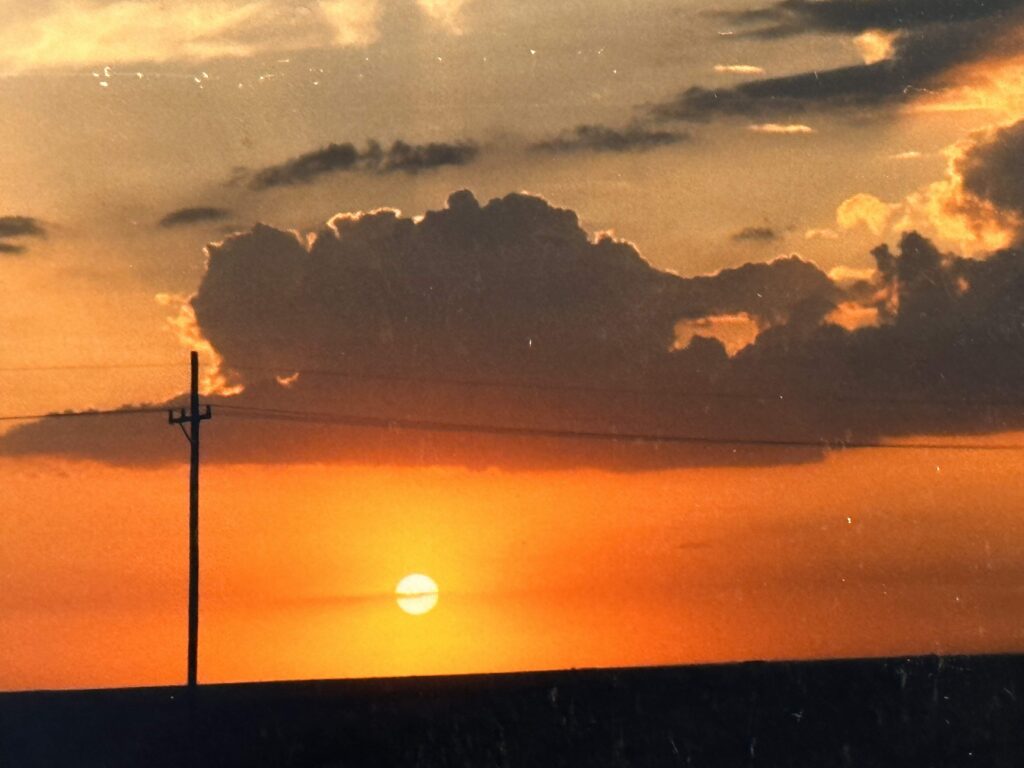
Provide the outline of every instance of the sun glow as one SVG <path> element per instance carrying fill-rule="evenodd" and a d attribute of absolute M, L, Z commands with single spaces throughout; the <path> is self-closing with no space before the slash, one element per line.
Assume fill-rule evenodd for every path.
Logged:
<path fill-rule="evenodd" d="M 436 606 L 438 599 L 438 586 L 430 577 L 423 574 L 414 573 L 406 576 L 396 585 L 396 602 L 401 609 L 411 615 L 422 615 L 428 613 Z"/>

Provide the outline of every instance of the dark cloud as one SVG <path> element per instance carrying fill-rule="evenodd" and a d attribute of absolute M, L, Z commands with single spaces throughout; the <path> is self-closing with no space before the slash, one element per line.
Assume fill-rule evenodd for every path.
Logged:
<path fill-rule="evenodd" d="M 868 30 L 904 30 L 934 24 L 959 24 L 1005 14 L 1019 9 L 1024 3 L 1019 0 L 783 0 L 770 6 L 720 14 L 725 18 L 736 23 L 756 26 L 752 34 L 767 37 L 775 37 L 814 32 L 829 32 L 855 34 Z"/>
<path fill-rule="evenodd" d="M 159 227 L 170 228 L 204 222 L 223 220 L 232 214 L 228 209 L 214 207 L 201 206 L 178 209 L 169 213 L 159 221 Z"/>
<path fill-rule="evenodd" d="M 0 255 L 17 255 L 25 253 L 28 249 L 24 244 L 8 242 L 9 240 L 27 237 L 44 238 L 48 235 L 43 223 L 39 220 L 28 216 L 11 215 L 13 216 L 0 216 Z"/>
<path fill-rule="evenodd" d="M 1000 53 L 1013 47 L 1012 31 L 1024 24 L 1024 0 L 998 2 L 985 12 L 968 10 L 968 5 L 987 7 L 982 3 L 946 3 L 947 9 L 936 13 L 930 24 L 918 21 L 932 12 L 910 13 L 893 2 L 804 2 L 800 0 L 746 13 L 747 21 L 779 19 L 778 26 L 763 29 L 758 34 L 775 35 L 820 31 L 855 32 L 878 27 L 898 30 L 891 58 L 873 63 L 757 80 L 721 90 L 694 86 L 682 91 L 677 97 L 649 108 L 653 117 L 699 122 L 726 115 L 758 119 L 797 114 L 813 109 L 839 110 L 850 109 L 862 110 L 910 101 L 924 94 L 948 87 L 946 75 L 954 67 Z M 902 4 L 924 9 L 924 2 Z M 962 11 L 958 17 L 952 10 L 954 5 Z M 868 23 L 885 18 L 889 23 Z M 804 19 L 799 25 L 793 19 Z"/>
<path fill-rule="evenodd" d="M 477 158 L 479 150 L 475 144 L 467 142 L 455 143 L 430 143 L 422 145 L 411 145 L 401 141 L 395 141 L 388 150 L 382 150 L 378 144 L 371 142 L 364 156 L 370 169 L 382 173 L 386 173 L 399 171 L 413 174 L 444 166 L 459 166 L 468 164 Z"/>
<path fill-rule="evenodd" d="M 661 130 L 636 125 L 620 130 L 601 125 L 580 125 L 574 129 L 564 133 L 555 138 L 534 144 L 531 148 L 535 150 L 554 153 L 572 153 L 582 151 L 621 152 L 641 151 L 683 142 L 689 140 L 689 134 L 684 132 Z"/>
<path fill-rule="evenodd" d="M 915 233 L 904 234 L 896 253 L 884 245 L 874 251 L 879 273 L 878 307 L 883 324 L 849 333 L 827 323 L 801 327 L 793 323 L 765 330 L 755 344 L 738 353 L 729 375 L 736 382 L 756 376 L 768 387 L 787 386 L 799 393 L 833 401 L 833 409 L 820 415 L 819 428 L 834 433 L 897 435 L 920 433 L 986 432 L 1021 427 L 1023 420 L 1016 406 L 1024 392 L 1019 374 L 1024 361 L 1024 251 L 1003 250 L 982 261 L 941 253 L 930 241 Z"/>
<path fill-rule="evenodd" d="M 249 188 L 260 190 L 274 187 L 307 184 L 326 174 L 356 171 L 384 174 L 399 171 L 412 174 L 445 166 L 463 166 L 475 160 L 479 152 L 477 145 L 471 142 L 411 144 L 398 140 L 385 150 L 380 143 L 370 140 L 362 151 L 351 143 L 331 144 L 276 165 L 266 167 L 247 175 Z"/>
<path fill-rule="evenodd" d="M 833 284 L 813 264 L 794 258 L 724 270 L 716 275 L 686 279 L 651 267 L 631 245 L 605 236 L 593 242 L 580 227 L 574 212 L 553 207 L 541 198 L 516 193 L 481 206 L 468 191 L 452 195 L 445 210 L 429 212 L 419 223 L 388 210 L 336 218 L 307 245 L 293 234 L 265 226 L 209 247 L 209 269 L 193 302 L 198 323 L 227 362 L 257 359 L 261 365 L 300 368 L 313 366 L 327 349 L 364 368 L 439 365 L 446 372 L 549 375 L 558 368 L 604 377 L 629 376 L 635 365 L 660 358 L 673 343 L 673 324 L 680 318 L 744 311 L 768 323 L 784 321 L 791 309 L 812 295 L 835 299 Z"/>
<path fill-rule="evenodd" d="M 991 432 L 1023 424 L 1019 408 L 1000 408 L 1024 396 L 1024 253 L 1006 250 L 980 262 L 943 254 L 920 235 L 905 235 L 898 250 L 876 249 L 877 278 L 850 295 L 809 262 L 791 257 L 689 278 L 653 268 L 626 242 L 586 236 L 573 212 L 518 193 L 482 205 L 467 191 L 452 195 L 446 208 L 414 221 L 391 211 L 339 216 L 309 240 L 263 224 L 208 247 L 208 269 L 191 304 L 200 329 L 246 391 L 228 404 L 268 409 L 263 421 L 245 420 L 237 410 L 221 408 L 209 426 L 210 461 L 324 461 L 549 468 L 588 465 L 624 470 L 693 465 L 772 463 L 813 460 L 823 454 L 816 447 L 734 444 L 726 441 L 855 441 L 910 434 Z M 57 452 L 132 463 L 178 459 L 181 447 L 156 416 L 150 426 L 126 431 L 122 424 L 49 421 L 23 427 L 0 438 L 0 450 L 10 453 Z M 378 429 L 310 422 L 286 411 L 316 412 L 313 422 L 327 422 L 339 413 L 395 420 L 582 431 L 687 435 L 710 438 L 712 443 L 649 444 L 472 434 L 441 430 Z M 761 329 L 756 341 L 730 357 L 714 330 L 722 319 L 750 318 Z M 881 325 L 849 332 L 827 320 L 852 299 L 876 307 Z M 694 318 L 704 331 L 676 350 L 676 325 Z M 277 379 L 300 373 L 284 387 Z"/>
<path fill-rule="evenodd" d="M 732 240 L 739 242 L 771 242 L 779 239 L 779 235 L 773 228 L 765 226 L 748 226 L 737 232 L 732 235 Z"/>
<path fill-rule="evenodd" d="M 21 216 L 0 216 L 0 238 L 5 238 L 26 236 L 39 237 L 45 237 L 46 231 L 41 222 L 37 219 L 31 217 Z"/>
<path fill-rule="evenodd" d="M 965 190 L 1020 218 L 1024 219 L 1024 140 L 1024 120 L 998 130 L 990 137 L 977 143 L 958 160 L 957 169 L 962 176 Z"/>
<path fill-rule="evenodd" d="M 843 292 L 815 265 L 796 256 L 792 256 L 761 263 L 748 263 L 736 268 L 724 269 L 712 275 L 678 279 L 672 312 L 678 319 L 700 318 L 712 315 L 745 313 L 765 326 L 788 323 L 794 316 L 805 312 L 808 306 L 818 306 L 825 314 L 844 298 Z"/>
<path fill-rule="evenodd" d="M 835 109 L 879 106 L 884 103 L 907 101 L 915 96 L 912 83 L 924 81 L 914 77 L 903 66 L 887 61 L 869 65 L 855 66 L 785 77 L 761 79 L 725 89 L 711 89 L 698 86 L 691 87 L 672 100 L 652 107 L 653 114 L 659 118 L 701 122 L 720 116 L 735 116 L 759 120 L 784 115 L 788 116 L 803 113 L 810 107 Z"/>

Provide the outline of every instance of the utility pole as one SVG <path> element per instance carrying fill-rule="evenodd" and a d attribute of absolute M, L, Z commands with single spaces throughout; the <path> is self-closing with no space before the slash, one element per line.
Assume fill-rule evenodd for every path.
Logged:
<path fill-rule="evenodd" d="M 200 422 L 212 418 L 211 407 L 206 404 L 204 412 L 200 413 L 199 405 L 198 368 L 198 353 L 192 350 L 190 357 L 191 376 L 190 381 L 190 407 L 188 411 L 182 408 L 177 416 L 174 410 L 168 411 L 168 423 L 180 426 L 190 444 L 189 521 L 189 563 L 187 681 L 189 689 L 195 689 L 197 682 L 199 555 L 198 539 L 199 529 L 198 504 L 199 498 L 199 466 Z M 186 431 L 185 424 L 190 426 Z"/>

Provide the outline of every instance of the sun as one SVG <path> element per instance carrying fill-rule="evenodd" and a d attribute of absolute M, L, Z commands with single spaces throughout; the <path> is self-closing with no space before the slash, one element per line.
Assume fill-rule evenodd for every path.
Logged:
<path fill-rule="evenodd" d="M 438 601 L 438 586 L 428 575 L 414 573 L 403 577 L 396 587 L 396 602 L 401 609 L 411 615 L 422 615 L 427 613 L 435 607 Z"/>

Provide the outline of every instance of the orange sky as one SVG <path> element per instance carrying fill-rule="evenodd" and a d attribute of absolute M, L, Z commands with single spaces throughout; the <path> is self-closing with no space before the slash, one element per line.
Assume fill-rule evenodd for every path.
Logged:
<path fill-rule="evenodd" d="M 458 338 L 476 338 L 516 376 L 539 327 L 552 338 L 545 381 L 595 384 L 594 370 L 572 370 L 571 353 L 591 351 L 627 385 L 644 384 L 644 313 L 661 293 L 623 293 L 648 262 L 662 283 L 741 266 L 805 269 L 844 297 L 810 329 L 787 325 L 814 304 L 796 286 L 754 281 L 730 288 L 739 304 L 673 315 L 675 360 L 712 383 L 764 334 L 768 367 L 753 365 L 745 404 L 679 388 L 663 401 L 604 392 L 601 416 L 620 431 L 674 429 L 682 436 L 726 420 L 738 435 L 761 410 L 780 414 L 772 432 L 845 440 L 829 409 L 869 415 L 858 440 L 908 434 L 924 424 L 953 440 L 1024 444 L 1024 434 L 984 434 L 1017 427 L 1021 252 L 992 257 L 991 249 L 1024 242 L 1024 198 L 1005 161 L 1024 144 L 1024 3 L 908 3 L 888 21 L 877 13 L 888 1 L 679 0 L 490 3 L 479 0 L 223 0 L 71 0 L 0 3 L 0 416 L 161 402 L 182 393 L 187 349 L 205 329 L 204 374 L 219 353 L 239 364 L 270 359 L 246 392 L 288 399 L 310 386 L 323 409 L 401 413 L 402 398 L 421 406 L 443 398 L 448 421 L 518 415 L 500 390 L 421 386 L 416 377 L 386 386 L 302 374 L 277 390 L 273 378 L 296 370 L 287 351 L 310 346 L 309 367 L 343 368 L 367 350 L 365 370 L 411 362 L 381 353 L 397 337 L 436 379 L 474 366 Z M 647 472 L 555 471 L 301 464 L 207 464 L 202 472 L 201 682 L 922 653 L 1024 651 L 1023 452 L 865 450 L 829 454 L 823 462 Z M 185 669 L 187 473 L 185 464 L 124 467 L 55 457 L 75 441 L 45 443 L 30 456 L 0 444 L 0 690 L 182 683 Z M 399 250 L 370 223 L 334 256 L 346 270 L 284 274 L 320 297 L 277 295 L 279 250 L 257 265 L 239 250 L 257 221 L 306 238 L 338 213 L 403 209 L 402 232 L 433 220 L 432 251 L 410 250 L 395 261 L 451 263 L 448 304 L 416 320 L 392 288 L 418 285 L 432 297 L 444 295 L 443 281 L 344 282 L 363 255 L 374 270 Z M 813 360 L 791 378 L 765 383 L 761 374 L 828 323 L 893 331 L 896 339 L 847 379 Z M 492 253 L 488 301 L 512 297 L 503 322 L 456 303 L 481 285 L 477 228 L 449 242 L 446 226 L 486 218 L 508 241 Z M 439 582 L 440 604 L 423 618 L 403 615 L 392 600 L 395 583 L 416 570 Z M 912 247 L 886 267 L 871 251 L 914 229 L 936 242 L 936 266 L 917 275 Z M 579 239 L 577 280 L 560 283 L 560 252 L 531 267 L 528 257 Z M 186 458 L 185 442 L 158 417 L 113 428 L 156 430 Z M 220 241 L 231 279 L 211 278 L 203 245 Z M 532 413 L 586 422 L 570 395 Z M 685 355 L 697 335 L 721 340 L 721 359 Z M 548 440 L 544 460 L 589 458 Z M 232 434 L 273 436 L 280 424 L 266 420 Z M 518 298 L 501 258 L 524 266 Z M 388 166 L 397 145 L 422 165 Z M 188 301 L 205 287 L 205 327 Z M 377 304 L 403 322 L 379 328 Z M 571 311 L 595 295 L 593 316 Z M 521 402 L 549 402 L 542 387 Z M 338 163 L 344 145 L 359 161 Z M 813 407 L 799 410 L 804 383 Z"/>
<path fill-rule="evenodd" d="M 809 467 L 685 470 L 642 474 L 477 472 L 452 469 L 210 467 L 203 477 L 200 678 L 201 682 L 471 672 L 775 658 L 1009 651 L 1024 647 L 1022 568 L 1024 529 L 1018 514 L 1024 494 L 1017 453 L 850 451 Z M 172 684 L 184 678 L 187 475 L 182 466 L 141 472 L 79 462 L 4 459 L 0 466 L 5 492 L 3 589 L 0 637 L 6 655 L 0 678 L 2 689 Z M 400 612 L 391 595 L 399 578 L 413 570 L 430 574 L 441 585 L 440 603 L 425 617 Z"/>

